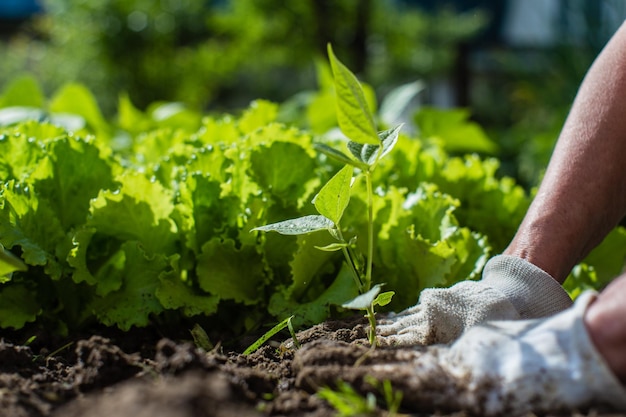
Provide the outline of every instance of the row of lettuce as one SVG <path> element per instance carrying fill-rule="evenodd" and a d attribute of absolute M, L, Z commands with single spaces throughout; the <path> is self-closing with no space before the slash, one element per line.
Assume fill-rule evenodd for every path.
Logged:
<path fill-rule="evenodd" d="M 32 87 L 23 79 L 14 92 L 5 93 L 0 126 L 0 241 L 6 256 L 17 256 L 26 266 L 0 277 L 0 328 L 20 329 L 28 325 L 44 325 L 66 332 L 101 324 L 126 330 L 154 323 L 196 321 L 214 332 L 226 327 L 236 335 L 291 315 L 299 326 L 310 325 L 342 312 L 338 305 L 353 298 L 356 290 L 339 253 L 316 249 L 329 243 L 327 233 L 290 237 L 250 232 L 254 227 L 315 212 L 311 201 L 320 186 L 340 168 L 334 161 L 315 152 L 314 143 L 341 145 L 342 139 L 329 135 L 318 135 L 296 123 L 283 123 L 284 106 L 259 100 L 239 114 L 195 115 L 176 104 L 160 104 L 142 113 L 122 96 L 116 123 L 105 122 L 88 92 L 78 85 L 65 86 L 52 100 L 31 102 L 18 92 Z M 474 155 L 450 156 L 442 144 L 446 138 L 402 135 L 392 154 L 376 169 L 374 281 L 397 293 L 389 307 L 397 311 L 414 303 L 423 287 L 447 286 L 464 279 L 478 278 L 487 258 L 505 247 L 528 207 L 530 196 L 510 179 L 497 177 L 498 160 Z M 626 237 L 623 229 L 616 229 L 585 263 L 577 267 L 568 282 L 572 295 L 589 286 L 599 287 L 623 267 Z M 343 224 L 355 233 L 365 227 L 362 214 L 366 203 L 364 185 L 357 181 L 352 188 L 352 201 Z M 471 124 L 457 119 L 457 136 Z M 419 123 L 429 125 L 428 113 L 420 113 Z M 431 111 L 433 120 L 444 114 Z"/>

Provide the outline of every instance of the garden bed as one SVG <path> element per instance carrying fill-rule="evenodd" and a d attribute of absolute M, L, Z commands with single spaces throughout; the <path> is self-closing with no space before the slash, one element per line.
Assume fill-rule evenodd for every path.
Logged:
<path fill-rule="evenodd" d="M 365 400 L 367 391 L 378 395 L 371 415 L 390 415 L 384 397 L 363 378 L 363 369 L 371 364 L 397 361 L 415 352 L 416 348 L 397 348 L 381 347 L 369 354 L 363 322 L 327 322 L 300 333 L 302 347 L 298 350 L 271 343 L 246 356 L 217 347 L 208 353 L 187 341 L 176 341 L 161 337 L 147 330 L 87 337 L 76 341 L 69 347 L 54 355 L 4 340 L 0 342 L 0 415 L 18 417 L 64 416 L 170 417 L 201 416 L 333 416 L 338 412 L 315 392 L 325 383 L 331 384 L 340 379 L 349 382 Z M 470 411 L 455 409 L 455 390 L 462 389 L 462 382 L 432 376 L 421 392 L 411 392 L 410 387 L 394 384 L 394 391 L 403 391 L 403 402 L 397 413 L 421 416 L 460 416 L 476 415 Z M 592 411 L 587 414 L 566 414 L 578 416 L 617 417 L 623 414 L 602 414 Z M 362 364 L 353 366 L 360 358 Z"/>

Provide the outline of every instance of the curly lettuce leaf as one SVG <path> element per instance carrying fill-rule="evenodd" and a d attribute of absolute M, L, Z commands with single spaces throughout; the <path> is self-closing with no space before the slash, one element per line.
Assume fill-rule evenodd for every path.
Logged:
<path fill-rule="evenodd" d="M 317 164 L 315 160 L 306 149 L 299 145 L 287 142 L 275 142 L 268 146 L 260 146 L 255 148 L 250 155 L 250 173 L 252 177 L 266 193 L 280 199 L 285 204 L 293 204 L 298 201 L 300 206 L 305 199 L 309 198 L 312 186 L 319 183 L 316 173 Z"/>
<path fill-rule="evenodd" d="M 480 125 L 469 120 L 470 114 L 468 110 L 464 109 L 438 109 L 430 107 L 423 107 L 414 115 L 414 121 L 419 130 L 419 135 L 425 139 L 433 139 L 442 143 L 444 148 L 450 152 L 478 152 L 490 154 L 494 154 L 497 150 L 497 145 L 486 134 Z"/>
<path fill-rule="evenodd" d="M 159 285 L 155 293 L 157 298 L 163 307 L 170 310 L 180 310 L 187 317 L 203 314 L 207 316 L 217 312 L 219 303 L 220 297 L 204 293 L 195 288 L 192 281 L 184 278 L 178 266 L 179 258 L 177 254 L 171 257 L 172 270 L 159 275 Z"/>
<path fill-rule="evenodd" d="M 266 283 L 265 267 L 262 256 L 255 247 L 245 246 L 237 248 L 235 240 L 214 238 L 202 245 L 201 252 L 197 258 L 197 265 L 196 269 L 199 285 L 201 289 L 224 300 L 233 300 L 237 302 L 250 305 L 263 302 L 263 288 Z"/>
<path fill-rule="evenodd" d="M 4 130 L 0 130 L 0 180 L 3 181 L 14 179 L 21 181 L 25 181 L 37 167 L 39 161 L 44 157 L 44 149 L 38 141 L 33 139 L 33 136 L 22 131 L 22 129 L 8 129 Z M 28 126 L 34 126 L 30 122 Z"/>
<path fill-rule="evenodd" d="M 313 299 L 309 301 L 305 300 L 297 300 L 292 298 L 290 292 L 279 291 L 273 294 L 270 299 L 269 310 L 272 314 L 279 318 L 294 316 L 293 323 L 295 327 L 307 326 L 319 323 L 327 319 L 331 314 L 331 306 L 339 306 L 353 299 L 359 294 L 354 282 L 351 271 L 346 267 L 343 266 L 332 282 L 327 286 Z"/>
<path fill-rule="evenodd" d="M 229 235 L 233 237 L 236 233 L 238 219 L 240 218 L 241 204 L 240 200 L 234 196 L 222 196 L 222 183 L 203 173 L 199 172 L 187 176 L 184 182 L 180 184 L 180 198 L 176 208 L 180 215 L 182 232 L 186 235 L 185 245 L 198 254 L 202 245 L 214 237 Z"/>
<path fill-rule="evenodd" d="M 165 309 L 156 296 L 156 292 L 160 285 L 159 276 L 163 273 L 167 272 L 170 267 L 167 257 L 162 254 L 149 254 L 140 242 L 134 241 L 127 241 L 121 245 L 120 249 L 123 256 L 117 267 L 121 276 L 122 284 L 118 290 L 110 292 L 106 296 L 95 299 L 90 307 L 98 319 L 104 324 L 110 326 L 114 325 L 123 330 L 128 330 L 133 326 L 146 326 L 150 321 L 152 315 L 157 315 Z"/>
<path fill-rule="evenodd" d="M 44 96 L 40 86 L 37 81 L 36 78 L 31 75 L 22 75 L 15 78 L 5 85 L 0 96 L 0 108 L 18 106 L 36 108 L 41 108 L 44 103 Z"/>
<path fill-rule="evenodd" d="M 42 311 L 36 295 L 36 291 L 29 289 L 24 285 L 18 284 L 12 284 L 14 285 L 0 286 L 0 328 L 9 328 L 20 329 L 27 323 L 35 321 Z"/>
<path fill-rule="evenodd" d="M 114 186 L 113 169 L 110 162 L 101 157 L 100 149 L 90 142 L 80 139 L 66 136 L 46 143 L 46 156 L 38 164 L 31 177 L 40 198 L 45 198 L 66 231 L 85 222 L 89 209 L 90 200 L 95 197 L 101 189 L 109 189 Z"/>
<path fill-rule="evenodd" d="M 95 228 L 99 233 L 121 241 L 134 240 L 141 242 L 148 252 L 170 254 L 174 252 L 176 246 L 177 228 L 171 217 L 174 209 L 172 192 L 164 187 L 156 181 L 152 181 L 141 174 L 128 171 L 115 179 L 121 184 L 120 188 L 113 190 L 101 190 L 96 198 L 92 199 L 90 203 L 90 215 L 85 225 Z"/>
<path fill-rule="evenodd" d="M 54 279 L 60 278 L 63 267 L 56 255 L 59 250 L 65 246 L 67 237 L 63 227 L 57 216 L 46 200 L 40 200 L 33 186 L 11 180 L 0 187 L 0 243 L 8 249 L 19 246 L 22 252 L 21 257 L 26 264 L 36 266 L 43 266 L 46 273 Z"/>

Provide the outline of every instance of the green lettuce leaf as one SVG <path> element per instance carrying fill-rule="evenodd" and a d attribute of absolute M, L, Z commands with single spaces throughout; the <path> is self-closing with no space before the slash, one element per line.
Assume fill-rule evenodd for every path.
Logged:
<path fill-rule="evenodd" d="M 159 276 L 170 268 L 167 257 L 161 254 L 148 254 L 141 243 L 136 241 L 126 241 L 120 247 L 123 259 L 119 264 L 122 281 L 122 286 L 118 290 L 108 293 L 105 297 L 95 299 L 90 307 L 98 319 L 104 324 L 110 326 L 116 325 L 123 330 L 127 330 L 134 326 L 146 326 L 150 321 L 152 315 L 156 315 L 162 312 L 164 308 L 156 296 L 156 292 L 160 285 Z"/>
<path fill-rule="evenodd" d="M 450 152 L 479 152 L 493 154 L 497 150 L 497 146 L 486 134 L 478 124 L 469 120 L 470 114 L 466 109 L 449 109 L 443 110 L 430 107 L 423 107 L 414 115 L 414 120 L 419 129 L 419 135 L 425 139 L 435 139 L 441 142 L 446 150 Z"/>
<path fill-rule="evenodd" d="M 30 75 L 21 75 L 12 80 L 4 86 L 2 93 L 0 96 L 0 108 L 16 106 L 36 108 L 42 108 L 45 100 L 43 93 L 36 79 Z"/>
<path fill-rule="evenodd" d="M 36 292 L 29 289 L 23 285 L 0 285 L 0 328 L 9 328 L 20 329 L 27 323 L 34 322 L 42 311 L 36 296 Z"/>
<path fill-rule="evenodd" d="M 17 257 L 10 252 L 6 251 L 0 243 L 0 284 L 4 283 L 10 280 L 10 277 L 6 277 L 16 271 L 23 271 L 27 270 L 27 266 Z"/>
<path fill-rule="evenodd" d="M 85 222 L 89 209 L 90 200 L 98 195 L 100 189 L 108 189 L 114 187 L 113 169 L 110 163 L 101 157 L 99 149 L 92 143 L 83 140 L 65 136 L 47 143 L 46 156 L 38 164 L 31 177 L 40 198 L 44 198 L 53 210 L 65 230 L 69 229 Z"/>
<path fill-rule="evenodd" d="M 201 251 L 197 258 L 197 266 L 196 270 L 200 287 L 203 290 L 224 300 L 233 300 L 237 302 L 250 305 L 262 302 L 263 287 L 266 283 L 265 267 L 262 255 L 258 253 L 256 247 L 244 246 L 237 248 L 234 240 L 228 239 L 213 238 L 202 246 Z"/>
<path fill-rule="evenodd" d="M 128 171 L 115 179 L 121 184 L 120 188 L 112 190 L 101 190 L 97 196 L 90 201 L 90 215 L 85 225 L 95 228 L 98 234 L 102 234 L 121 241 L 136 240 L 140 242 L 148 252 L 170 254 L 175 251 L 177 236 L 177 228 L 172 218 L 174 208 L 172 192 L 155 181 L 152 181 L 141 174 Z"/>
<path fill-rule="evenodd" d="M 311 190 L 310 184 L 319 184 L 319 179 L 315 176 L 317 165 L 315 159 L 302 146 L 287 142 L 275 142 L 268 146 L 260 146 L 254 149 L 250 157 L 250 173 L 252 177 L 268 194 L 280 199 L 285 204 L 292 204 L 309 197 Z"/>
<path fill-rule="evenodd" d="M 0 242 L 4 247 L 11 249 L 15 246 L 19 246 L 22 252 L 21 257 L 26 264 L 36 266 L 43 266 L 47 274 L 54 279 L 60 279 L 63 268 L 56 255 L 60 246 L 64 246 L 64 242 L 67 238 L 63 227 L 56 214 L 45 200 L 40 200 L 33 186 L 12 181 L 0 186 Z"/>
<path fill-rule="evenodd" d="M 189 279 L 184 279 L 178 266 L 178 255 L 173 255 L 170 263 L 174 264 L 171 271 L 164 272 L 159 275 L 159 285 L 155 293 L 157 298 L 163 307 L 170 310 L 180 310 L 187 317 L 203 314 L 209 316 L 217 311 L 220 297 L 207 294 L 198 290 Z"/>
<path fill-rule="evenodd" d="M 31 131 L 34 126 L 41 127 L 35 130 L 44 130 L 48 125 L 42 125 L 31 122 L 26 124 L 20 125 L 19 129 L 10 129 L 0 130 L 0 180 L 5 181 L 12 179 L 16 179 L 20 181 L 25 181 L 37 167 L 39 161 L 44 157 L 44 150 L 40 142 L 36 140 Z M 55 126 L 50 133 L 61 133 Z"/>
<path fill-rule="evenodd" d="M 354 283 L 352 275 L 348 267 L 343 267 L 332 282 L 322 290 L 320 294 L 311 301 L 297 301 L 290 298 L 285 292 L 281 291 L 276 292 L 271 296 L 269 306 L 269 311 L 277 317 L 282 318 L 294 315 L 293 322 L 295 327 L 309 326 L 326 320 L 330 315 L 332 306 L 339 306 L 353 299 L 358 295 L 358 291 Z"/>
<path fill-rule="evenodd" d="M 91 131 L 103 135 L 102 139 L 108 138 L 109 130 L 109 125 L 102 114 L 95 98 L 89 90 L 84 85 L 77 83 L 71 83 L 63 86 L 55 93 L 48 104 L 49 109 L 51 113 L 69 114 L 82 117 Z"/>

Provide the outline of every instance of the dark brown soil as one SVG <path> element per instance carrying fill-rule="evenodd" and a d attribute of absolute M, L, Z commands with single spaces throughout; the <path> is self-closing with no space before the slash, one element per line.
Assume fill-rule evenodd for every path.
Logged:
<path fill-rule="evenodd" d="M 79 340 L 53 355 L 0 339 L 0 416 L 22 417 L 63 416 L 117 417 L 258 416 L 334 416 L 338 412 L 315 393 L 320 386 L 333 385 L 339 380 L 347 381 L 364 397 L 368 391 L 377 398 L 373 415 L 391 415 L 380 387 L 368 377 L 368 370 L 377 364 L 401 363 L 420 353 L 420 349 L 380 348 L 372 352 L 367 345 L 363 325 L 357 322 L 328 322 L 299 333 L 302 348 L 296 351 L 289 343 L 268 345 L 247 356 L 236 353 L 229 353 L 218 347 L 208 353 L 190 343 L 147 337 L 144 332 L 130 332 L 113 337 L 93 336 Z M 405 372 L 395 371 L 390 377 L 395 391 L 402 391 L 404 400 L 396 415 L 464 417 L 478 414 L 475 410 L 455 409 L 455 399 L 458 394 L 458 384 L 430 369 L 431 378 L 416 392 L 409 382 L 414 371 L 407 367 Z M 591 410 L 583 416 L 626 417 L 618 414 L 599 414 Z"/>

